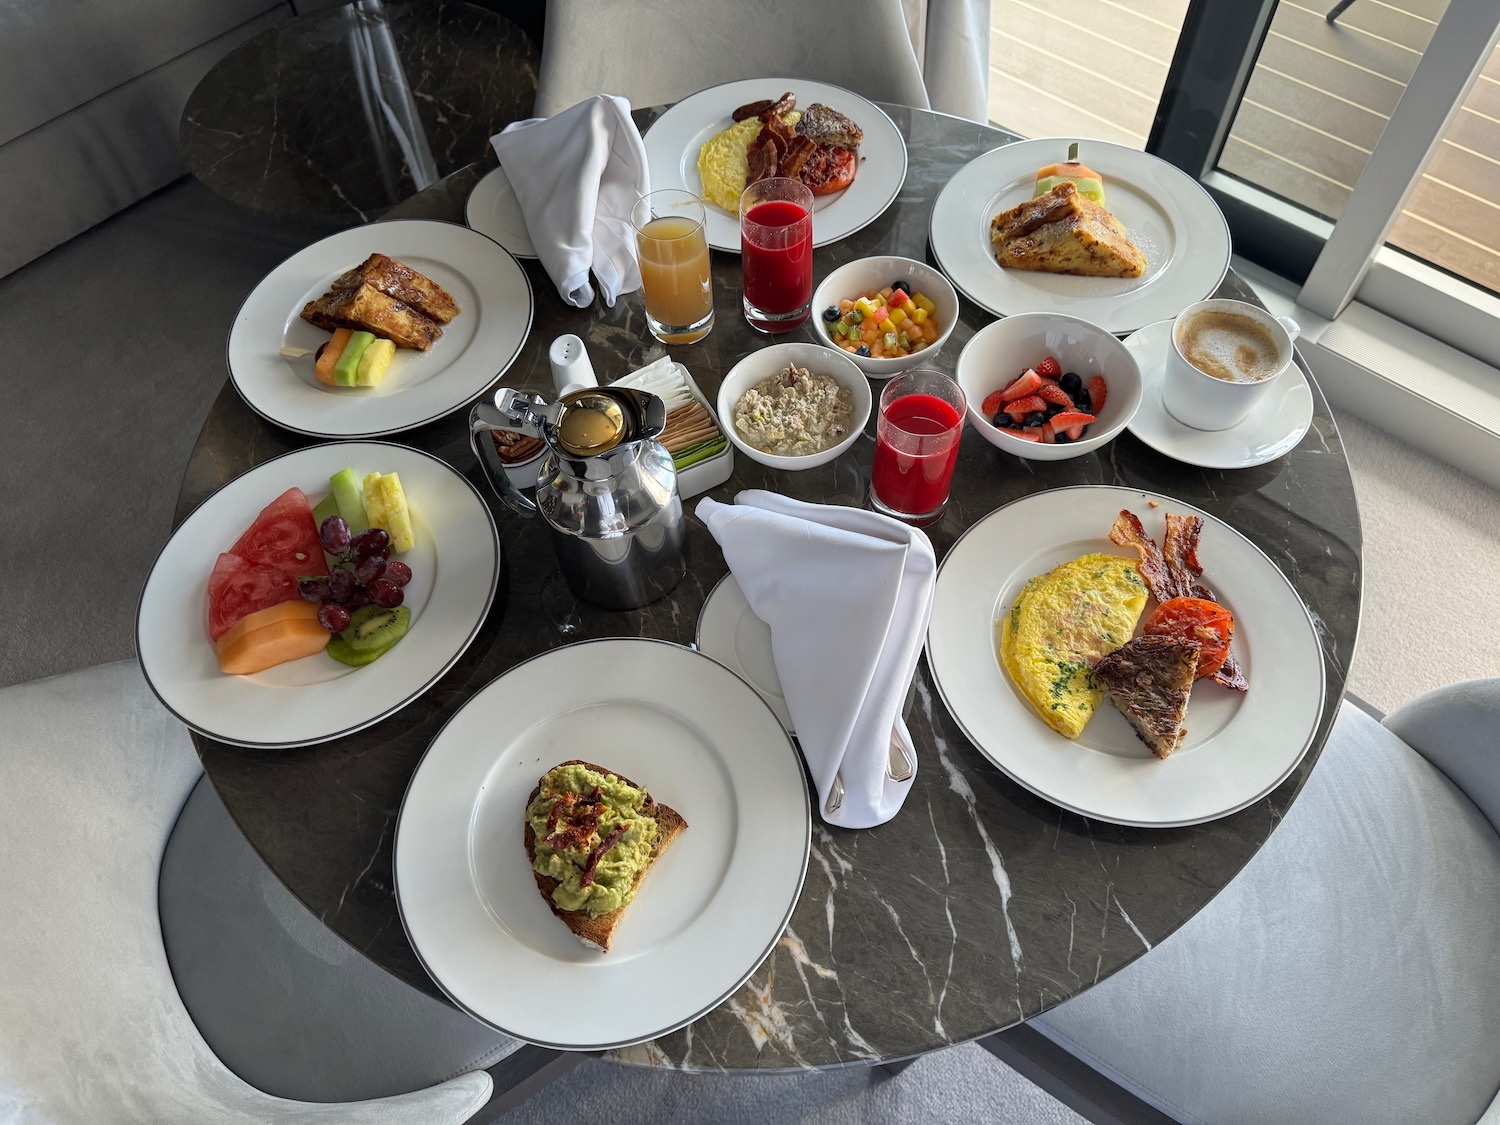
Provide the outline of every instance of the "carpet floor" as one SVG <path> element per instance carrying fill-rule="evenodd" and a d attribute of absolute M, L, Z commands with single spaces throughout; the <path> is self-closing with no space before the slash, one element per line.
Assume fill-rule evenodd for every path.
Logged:
<path fill-rule="evenodd" d="M 132 655 L 136 601 L 147 572 L 168 535 L 181 474 L 207 411 L 223 385 L 225 333 L 245 296 L 272 266 L 326 231 L 250 216 L 184 179 L 0 281 L 0 303 L 12 325 L 58 322 L 57 309 L 89 309 L 81 327 L 35 340 L 17 331 L 0 337 L 0 505 L 18 536 L 4 573 L 14 612 L 6 643 L 0 646 L 0 687 Z M 1481 630 L 1429 630 L 1439 587 L 1443 605 L 1485 605 L 1500 552 L 1500 494 L 1355 418 L 1342 418 L 1365 534 L 1365 600 L 1349 689 L 1384 710 L 1445 681 L 1500 673 L 1500 636 Z M 589 1060 L 505 1118 L 518 1125 L 580 1116 L 651 1122 L 868 1122 L 955 1121 L 1060 1123 L 1083 1120 L 983 1050 L 972 1044 L 933 1054 L 885 1081 L 865 1069 L 822 1074 L 731 1078 L 667 1074 Z M 1472 563 L 1444 569 L 1440 585 L 1432 576 L 1437 554 Z"/>

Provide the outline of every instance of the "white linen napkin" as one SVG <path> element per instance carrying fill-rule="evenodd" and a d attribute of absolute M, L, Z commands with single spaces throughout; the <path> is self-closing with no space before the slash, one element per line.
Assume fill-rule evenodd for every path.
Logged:
<path fill-rule="evenodd" d="M 818 792 L 818 811 L 827 822 L 849 828 L 871 827 L 894 818 L 911 789 L 917 758 L 901 712 L 924 641 L 935 591 L 936 557 L 926 534 L 878 513 L 850 507 L 809 504 L 767 491 L 746 490 L 730 506 L 705 498 L 695 508 L 719 543 L 750 607 L 771 629 L 773 657 L 801 748 Z M 913 767 L 912 777 L 898 783 L 889 776 L 889 747 L 893 730 Z M 826 809 L 836 776 L 844 786 L 838 810 Z"/>
<path fill-rule="evenodd" d="M 613 306 L 619 295 L 639 289 L 641 282 L 630 215 L 637 198 L 649 192 L 649 173 L 642 139 L 630 115 L 630 104 L 624 97 L 596 95 L 550 118 L 531 119 L 511 124 L 490 140 L 520 205 L 535 252 L 565 301 L 577 307 L 589 307 L 595 295 L 588 277 L 591 269 L 607 306 Z"/>

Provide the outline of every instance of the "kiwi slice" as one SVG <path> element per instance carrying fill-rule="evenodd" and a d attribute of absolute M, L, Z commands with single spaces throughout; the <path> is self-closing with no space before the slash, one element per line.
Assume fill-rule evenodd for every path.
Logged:
<path fill-rule="evenodd" d="M 368 664 L 383 654 L 405 635 L 410 625 L 410 610 L 405 606 L 390 609 L 368 604 L 351 614 L 350 624 L 342 633 L 332 638 L 327 647 L 328 654 L 340 662 L 353 666 Z"/>

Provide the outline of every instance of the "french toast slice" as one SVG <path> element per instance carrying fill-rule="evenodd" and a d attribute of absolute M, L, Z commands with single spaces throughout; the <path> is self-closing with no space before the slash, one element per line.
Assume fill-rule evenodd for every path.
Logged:
<path fill-rule="evenodd" d="M 461 311 L 453 297 L 436 282 L 401 262 L 379 252 L 370 255 L 364 262 L 343 274 L 332 284 L 332 291 L 355 289 L 362 285 L 369 285 L 397 301 L 410 306 L 438 324 L 446 325 Z"/>
<path fill-rule="evenodd" d="M 533 875 L 539 892 L 549 908 L 584 944 L 601 952 L 608 952 L 614 933 L 645 877 L 668 847 L 689 825 L 676 810 L 657 801 L 647 793 L 641 814 L 656 820 L 657 832 L 649 859 L 639 872 L 630 891 L 630 900 L 617 909 L 593 917 L 584 910 L 562 910 L 552 898 L 560 883 L 556 879 L 533 869 Z M 643 787 L 612 770 L 575 758 L 552 767 L 579 765 L 602 775 L 612 776 L 635 789 L 645 791 Z M 528 819 L 524 824 L 524 843 L 528 859 L 534 866 L 536 858 L 536 835 Z M 527 809 L 541 793 L 540 779 L 527 798 Z"/>
<path fill-rule="evenodd" d="M 1141 277 L 1148 263 L 1143 253 L 1131 242 L 1122 224 L 1106 209 L 1079 193 L 1072 182 L 1064 182 L 1045 193 L 996 216 L 991 222 L 991 238 L 999 264 L 1011 268 L 1089 276 L 1118 277 Z"/>
<path fill-rule="evenodd" d="M 1197 669 L 1200 647 L 1199 643 L 1158 635 L 1146 635 L 1133 639 L 1095 662 L 1093 672 L 1096 680 L 1131 724 L 1136 733 L 1158 758 L 1165 758 L 1179 748 L 1186 734 L 1183 724 Z"/>
<path fill-rule="evenodd" d="M 329 332 L 341 327 L 366 331 L 390 340 L 399 347 L 426 351 L 442 334 L 441 326 L 406 303 L 395 299 L 370 285 L 363 283 L 354 288 L 336 289 L 307 304 L 301 314 L 302 319 Z"/>

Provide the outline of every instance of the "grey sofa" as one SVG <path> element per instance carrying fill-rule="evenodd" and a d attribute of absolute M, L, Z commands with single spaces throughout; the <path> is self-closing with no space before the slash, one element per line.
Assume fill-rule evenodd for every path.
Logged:
<path fill-rule="evenodd" d="M 178 124 L 183 106 L 198 81 L 218 59 L 249 36 L 292 15 L 286 0 L 0 0 L 0 276 L 6 275 L 185 173 L 178 142 Z"/>

